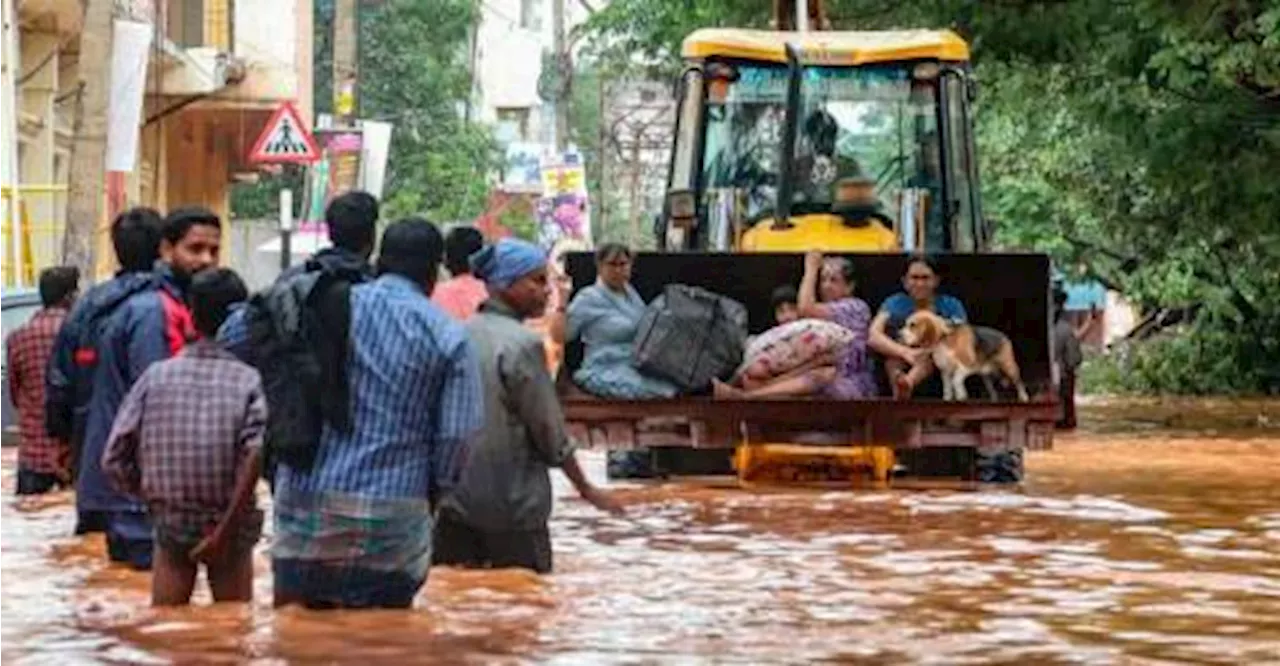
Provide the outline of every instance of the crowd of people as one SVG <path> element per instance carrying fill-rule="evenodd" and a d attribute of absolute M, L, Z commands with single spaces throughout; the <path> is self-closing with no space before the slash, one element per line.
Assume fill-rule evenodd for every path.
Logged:
<path fill-rule="evenodd" d="M 77 298 L 78 273 L 59 267 L 42 272 L 39 289 L 46 307 L 8 341 L 22 428 L 18 492 L 25 495 L 73 485 L 76 496 L 76 533 L 104 532 L 109 560 L 152 573 L 152 601 L 159 605 L 188 603 L 202 566 L 215 601 L 245 601 L 252 595 L 252 552 L 263 531 L 263 514 L 257 505 L 258 481 L 265 477 L 272 493 L 274 533 L 270 549 L 276 603 L 324 607 L 408 607 L 434 564 L 552 570 L 550 468 L 561 468 L 584 499 L 606 512 L 622 512 L 618 501 L 589 482 L 577 462 L 547 367 L 542 338 L 521 323 L 545 310 L 551 289 L 545 252 L 530 243 L 508 239 L 486 246 L 474 228 L 456 228 L 446 237 L 426 219 L 410 218 L 390 223 L 377 244 L 378 203 L 365 192 L 337 196 L 325 213 L 332 246 L 285 272 L 269 287 L 251 296 L 235 272 L 218 267 L 222 222 L 205 208 L 181 208 L 163 216 L 141 207 L 118 215 L 110 229 L 120 272 Z M 442 262 L 452 277 L 436 285 Z"/>
<path fill-rule="evenodd" d="M 541 336 L 524 324 L 557 303 L 547 322 L 553 340 L 583 342 L 584 358 L 571 377 L 588 394 L 627 399 L 671 397 L 679 392 L 670 382 L 640 372 L 632 362 L 632 344 L 647 306 L 631 284 L 633 252 L 623 245 L 604 244 L 596 252 L 598 280 L 565 302 L 566 287 L 540 247 L 511 238 L 488 244 L 474 228 L 458 227 L 445 234 L 423 218 L 407 218 L 388 224 L 378 240 L 379 203 L 358 190 L 336 197 L 325 211 L 331 246 L 282 273 L 272 285 L 252 295 L 234 271 L 218 267 L 222 224 L 217 215 L 203 208 L 130 209 L 113 220 L 110 237 L 121 270 L 80 296 L 75 268 L 50 268 L 39 276 L 43 309 L 8 340 L 10 374 L 21 429 L 17 493 L 32 494 L 70 485 L 76 491 L 76 534 L 104 532 L 109 560 L 152 572 L 154 604 L 188 603 L 202 565 L 215 601 L 243 601 L 252 597 L 253 551 L 264 529 L 257 482 L 267 480 L 275 519 L 270 551 L 276 604 L 299 603 L 313 608 L 408 607 L 435 564 L 476 568 L 521 567 L 541 573 L 552 571 L 550 468 L 560 468 L 583 499 L 605 512 L 622 513 L 619 501 L 587 480 L 575 456 Z M 827 321 L 845 330 L 850 342 L 835 354 L 776 377 L 745 376 L 707 388 L 722 399 L 811 394 L 853 400 L 877 394 L 872 352 L 880 356 L 895 396 L 906 397 L 932 372 L 928 353 L 899 343 L 897 332 L 917 309 L 963 321 L 964 305 L 939 291 L 938 269 L 924 256 L 909 259 L 901 293 L 888 297 L 876 313 L 859 297 L 850 261 L 806 254 L 802 281 L 775 289 L 772 301 L 779 326 L 801 319 Z M 635 451 L 610 455 L 610 474 L 632 463 Z M 442 263 L 451 277 L 439 282 Z"/>

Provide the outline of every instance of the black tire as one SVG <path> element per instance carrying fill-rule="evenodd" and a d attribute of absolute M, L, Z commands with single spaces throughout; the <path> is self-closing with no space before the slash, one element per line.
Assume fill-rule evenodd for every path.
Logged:
<path fill-rule="evenodd" d="M 975 463 L 977 480 L 982 483 L 1003 484 L 1013 484 L 1020 483 L 1024 476 L 1024 467 L 1023 452 L 1020 448 L 990 452 L 976 451 Z"/>
<path fill-rule="evenodd" d="M 607 453 L 606 473 L 607 478 L 611 480 L 624 479 L 652 479 L 659 476 L 652 453 L 649 449 L 611 450 Z"/>

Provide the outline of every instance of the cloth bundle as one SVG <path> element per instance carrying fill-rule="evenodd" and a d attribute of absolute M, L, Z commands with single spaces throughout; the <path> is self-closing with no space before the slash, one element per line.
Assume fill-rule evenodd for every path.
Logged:
<path fill-rule="evenodd" d="M 772 328 L 749 342 L 744 353 L 743 361 L 735 376 L 750 376 L 757 379 L 768 379 L 783 375 L 823 357 L 838 357 L 854 340 L 854 334 L 846 328 L 835 323 L 819 319 L 802 319 Z"/>

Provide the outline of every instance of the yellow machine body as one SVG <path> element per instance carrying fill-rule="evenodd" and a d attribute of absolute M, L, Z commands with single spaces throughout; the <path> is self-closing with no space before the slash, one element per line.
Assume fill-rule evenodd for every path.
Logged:
<path fill-rule="evenodd" d="M 881 445 L 812 445 L 789 443 L 754 443 L 744 440 L 735 450 L 734 463 L 740 482 L 751 484 L 788 484 L 846 482 L 853 484 L 869 482 L 878 485 L 886 484 L 896 463 L 893 447 Z"/>

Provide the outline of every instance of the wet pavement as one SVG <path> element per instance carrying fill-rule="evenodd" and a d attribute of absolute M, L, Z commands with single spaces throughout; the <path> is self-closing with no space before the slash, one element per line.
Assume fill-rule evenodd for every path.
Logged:
<path fill-rule="evenodd" d="M 1020 491 L 890 491 L 745 490 L 709 483 L 615 486 L 632 508 L 626 518 L 605 517 L 572 496 L 563 483 L 552 527 L 557 573 L 541 579 L 519 571 L 475 572 L 435 569 L 413 611 L 328 612 L 271 609 L 266 540 L 259 546 L 256 600 L 251 606 L 211 605 L 204 589 L 191 609 L 150 609 L 144 575 L 106 565 L 101 540 L 69 537 L 74 515 L 67 493 L 20 501 L 13 498 L 13 450 L 4 451 L 0 659 L 6 664 L 149 663 L 724 663 L 1013 664 L 1280 663 L 1280 431 L 1280 402 L 1176 402 L 1087 405 L 1081 432 L 1059 438 L 1057 449 L 1028 457 L 1028 481 Z M 592 453 L 590 467 L 600 474 L 602 458 Z"/>

